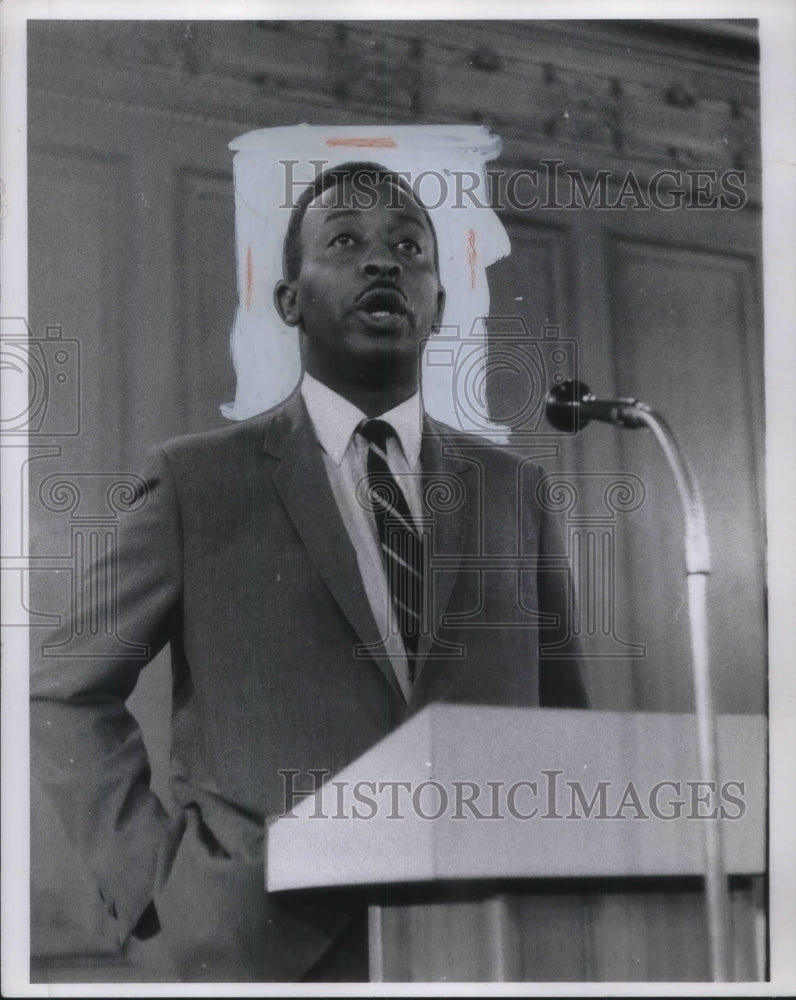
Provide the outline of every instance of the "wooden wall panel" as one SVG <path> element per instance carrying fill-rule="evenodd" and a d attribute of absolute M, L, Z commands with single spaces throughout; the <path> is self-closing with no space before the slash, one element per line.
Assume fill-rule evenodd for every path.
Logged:
<path fill-rule="evenodd" d="M 754 276 L 753 263 L 740 257 L 692 252 L 644 243 L 614 241 L 610 247 L 612 308 L 617 382 L 664 413 L 697 473 L 706 504 L 713 570 L 709 583 L 709 614 L 713 677 L 718 711 L 762 711 L 764 707 L 764 675 L 750 666 L 765 663 L 764 567 L 756 483 L 762 471 L 762 456 L 757 445 L 763 414 L 752 405 L 756 395 L 747 361 Z M 637 676 L 638 706 L 690 711 L 692 703 L 682 547 L 682 519 L 670 472 L 646 432 L 623 433 L 621 443 L 625 468 L 639 471 L 647 488 L 647 499 L 630 532 L 632 588 L 623 587 L 649 653 Z"/>
<path fill-rule="evenodd" d="M 173 391 L 185 430 L 220 426 L 226 422 L 219 412 L 219 405 L 235 398 L 235 378 L 229 347 L 234 310 L 237 299 L 234 230 L 234 195 L 230 174 L 212 174 L 184 168 L 178 178 L 176 213 L 177 219 L 175 252 L 178 281 L 174 331 L 185 366 L 186 383 Z"/>
<path fill-rule="evenodd" d="M 504 886 L 487 883 L 443 883 L 439 886 L 396 887 L 386 896 L 381 917 L 385 980 L 444 982 L 471 981 L 548 982 L 702 982 L 710 980 L 704 894 L 697 878 L 645 879 L 587 879 L 520 881 Z M 737 877 L 730 881 L 732 981 L 753 981 L 761 976 L 763 953 L 755 944 L 754 924 L 760 913 L 760 879 Z"/>
<path fill-rule="evenodd" d="M 128 432 L 127 418 L 131 390 L 125 362 L 130 346 L 126 341 L 128 292 L 131 278 L 131 259 L 123 250 L 128 229 L 132 184 L 129 159 L 113 155 L 99 156 L 79 145 L 66 148 L 51 145 L 32 152 L 29 185 L 30 240 L 29 247 L 30 326 L 41 337 L 47 326 L 61 325 L 63 339 L 78 341 L 80 353 L 81 434 L 67 446 L 73 469 L 107 468 L 121 461 Z"/>
<path fill-rule="evenodd" d="M 489 387 L 488 399 L 492 418 L 511 425 L 514 431 L 545 434 L 550 430 L 546 422 L 537 420 L 553 371 L 546 342 L 552 340 L 551 328 L 556 328 L 559 338 L 572 338 L 569 324 L 566 231 L 559 227 L 548 227 L 526 220 L 524 224 L 518 221 L 508 225 L 512 254 L 488 268 L 490 295 L 490 317 L 487 325 L 491 348 L 496 348 L 502 341 L 510 345 L 507 356 L 516 348 L 519 371 L 515 376 L 497 374 Z M 520 341 L 526 334 L 529 339 L 545 343 L 545 351 L 540 354 L 523 353 Z"/>
<path fill-rule="evenodd" d="M 92 227 L 104 226 L 102 249 L 92 248 L 106 271 L 118 270 L 125 276 L 122 284 L 106 281 L 111 312 L 103 328 L 102 354 L 92 349 L 83 357 L 83 382 L 101 385 L 108 369 L 121 383 L 95 402 L 86 402 L 85 441 L 107 463 L 110 457 L 129 468 L 139 468 L 148 447 L 171 436 L 222 425 L 217 406 L 233 396 L 234 374 L 228 347 L 235 300 L 234 209 L 230 139 L 254 124 L 198 120 L 128 105 L 116 106 L 93 96 L 33 90 L 30 99 L 31 165 L 34 179 L 42 171 L 37 158 L 63 162 L 56 177 L 44 176 L 42 197 L 34 185 L 30 196 L 31 317 L 93 314 L 100 301 L 84 272 L 92 256 L 81 248 L 93 240 Z M 104 164 L 125 163 L 126 186 L 113 200 L 75 160 Z M 75 201 L 69 185 L 85 174 L 85 205 Z M 67 238 L 78 249 L 68 262 L 56 249 Z M 71 219 L 66 230 L 49 204 L 55 201 Z M 114 423 L 105 418 L 101 406 L 115 406 Z M 112 434 L 116 451 L 107 446 L 102 432 Z M 188 332 L 199 324 L 202 344 Z"/>

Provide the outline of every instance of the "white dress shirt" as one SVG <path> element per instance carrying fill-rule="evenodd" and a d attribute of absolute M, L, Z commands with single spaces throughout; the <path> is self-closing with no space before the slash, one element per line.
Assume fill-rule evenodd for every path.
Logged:
<path fill-rule="evenodd" d="M 356 494 L 357 485 L 367 473 L 367 441 L 355 430 L 367 416 L 353 404 L 305 372 L 301 386 L 301 393 L 322 451 L 323 459 L 334 497 L 355 552 L 362 580 L 375 621 L 383 640 L 385 650 L 407 702 L 411 691 L 406 654 L 400 630 L 392 605 L 374 515 L 358 501 Z M 390 424 L 394 431 L 387 441 L 387 459 L 390 469 L 404 493 L 415 523 L 419 523 L 423 513 L 420 458 L 423 410 L 420 394 L 416 394 L 378 417 Z"/>

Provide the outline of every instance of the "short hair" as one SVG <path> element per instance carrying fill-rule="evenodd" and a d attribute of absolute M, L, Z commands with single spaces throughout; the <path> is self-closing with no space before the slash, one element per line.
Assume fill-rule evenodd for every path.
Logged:
<path fill-rule="evenodd" d="M 308 207 L 317 198 L 330 188 L 339 186 L 348 179 L 355 183 L 360 178 L 366 178 L 373 187 L 386 182 L 394 185 L 410 196 L 412 200 L 421 210 L 428 224 L 432 236 L 435 268 L 439 274 L 437 236 L 427 208 L 404 178 L 398 173 L 374 162 L 359 161 L 345 163 L 322 172 L 299 196 L 291 212 L 283 246 L 283 275 L 286 280 L 292 281 L 298 278 L 302 265 L 301 226 Z"/>

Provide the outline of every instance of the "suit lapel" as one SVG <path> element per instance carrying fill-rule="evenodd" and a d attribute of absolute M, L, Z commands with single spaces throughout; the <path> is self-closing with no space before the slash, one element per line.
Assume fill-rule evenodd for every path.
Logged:
<path fill-rule="evenodd" d="M 440 624 L 449 602 L 458 569 L 465 540 L 468 512 L 473 505 L 473 465 L 455 454 L 448 454 L 440 435 L 445 435 L 447 429 L 426 418 L 421 458 L 426 484 L 428 513 L 431 519 L 431 548 L 427 568 L 427 585 L 431 607 L 431 629 L 421 635 L 418 645 L 416 680 L 425 663 L 434 639 L 434 631 Z M 445 503 L 434 503 L 434 485 L 435 477 L 439 486 L 439 495 L 444 495 L 446 488 L 462 491 L 461 502 L 452 502 L 448 510 Z M 434 561 L 441 556 L 444 560 L 444 572 L 434 571 Z M 448 445 L 448 451 L 455 450 Z"/>
<path fill-rule="evenodd" d="M 373 658 L 396 694 L 404 699 L 381 640 L 362 581 L 356 557 L 347 531 L 338 510 L 323 462 L 322 454 L 300 394 L 296 391 L 268 424 L 263 450 L 281 460 L 273 476 L 273 481 L 288 514 L 324 581 L 363 644 L 373 648 Z"/>

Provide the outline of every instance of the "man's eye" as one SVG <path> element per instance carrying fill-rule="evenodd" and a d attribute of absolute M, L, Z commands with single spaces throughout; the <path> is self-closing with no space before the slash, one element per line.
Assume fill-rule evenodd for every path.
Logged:
<path fill-rule="evenodd" d="M 334 237 L 330 242 L 329 246 L 336 246 L 345 247 L 353 245 L 354 239 L 349 233 L 342 233 Z"/>
<path fill-rule="evenodd" d="M 396 245 L 399 250 L 416 255 L 422 253 L 422 249 L 419 243 L 415 240 L 411 238 L 403 238 Z"/>

